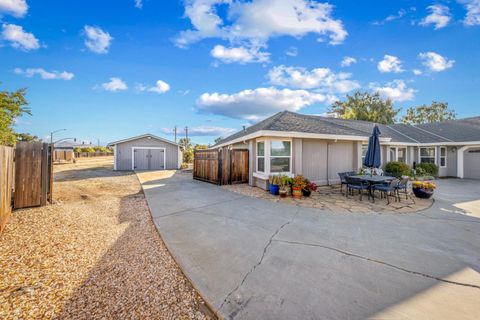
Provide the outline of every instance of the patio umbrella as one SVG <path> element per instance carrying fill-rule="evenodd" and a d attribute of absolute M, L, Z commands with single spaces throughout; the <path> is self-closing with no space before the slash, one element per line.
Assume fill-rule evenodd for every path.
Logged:
<path fill-rule="evenodd" d="M 375 125 L 373 129 L 372 135 L 370 136 L 368 146 L 367 152 L 364 160 L 363 165 L 370 168 L 376 168 L 380 167 L 381 163 L 381 154 L 379 136 L 381 133 L 377 125 Z"/>

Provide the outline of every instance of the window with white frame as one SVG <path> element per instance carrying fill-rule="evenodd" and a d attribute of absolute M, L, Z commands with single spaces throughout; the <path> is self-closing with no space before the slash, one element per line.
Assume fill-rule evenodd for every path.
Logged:
<path fill-rule="evenodd" d="M 398 148 L 397 151 L 397 161 L 399 162 L 406 163 L 407 157 L 406 158 L 407 153 L 407 149 L 405 148 Z"/>
<path fill-rule="evenodd" d="M 447 148 L 445 147 L 440 147 L 440 167 L 445 168 L 447 165 Z"/>
<path fill-rule="evenodd" d="M 291 162 L 291 141 L 278 141 L 274 140 L 270 142 L 270 173 L 286 173 L 291 172 L 290 168 Z"/>
<path fill-rule="evenodd" d="M 397 161 L 397 149 L 395 147 L 391 147 L 389 151 L 390 153 L 390 161 Z"/>
<path fill-rule="evenodd" d="M 291 173 L 292 151 L 292 144 L 291 140 L 273 139 L 265 139 L 267 140 L 257 141 L 257 167 L 256 171 L 263 174 L 286 173 Z"/>
<path fill-rule="evenodd" d="M 265 173 L 265 141 L 261 141 L 257 142 L 257 153 L 256 151 L 257 159 L 257 164 L 256 171 L 259 172 Z"/>
<path fill-rule="evenodd" d="M 368 150 L 368 145 L 364 144 L 362 146 L 362 165 L 363 163 L 365 158 Z"/>
<path fill-rule="evenodd" d="M 434 147 L 424 147 L 420 148 L 420 163 L 431 163 L 435 164 L 435 156 L 436 156 Z"/>

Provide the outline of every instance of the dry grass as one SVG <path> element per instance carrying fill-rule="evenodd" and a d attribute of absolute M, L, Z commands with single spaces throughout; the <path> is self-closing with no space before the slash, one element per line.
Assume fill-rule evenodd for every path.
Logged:
<path fill-rule="evenodd" d="M 130 173 L 116 173 L 111 170 L 111 158 L 81 160 L 76 164 L 67 164 L 56 166 L 54 197 L 56 203 L 45 207 L 20 210 L 13 213 L 12 218 L 0 239 L 0 319 L 6 319 L 157 319 L 202 319 L 212 317 L 211 313 L 171 257 L 153 225 L 143 193 L 135 175 Z"/>

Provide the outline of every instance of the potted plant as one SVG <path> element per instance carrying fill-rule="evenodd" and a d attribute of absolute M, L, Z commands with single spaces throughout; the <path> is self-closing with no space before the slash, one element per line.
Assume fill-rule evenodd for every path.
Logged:
<path fill-rule="evenodd" d="M 311 192 L 317 190 L 317 185 L 314 183 L 307 180 L 306 181 L 305 186 L 302 190 L 302 192 L 303 196 L 308 197 L 312 196 L 311 195 Z"/>
<path fill-rule="evenodd" d="M 413 181 L 412 186 L 412 187 L 413 192 L 417 198 L 428 199 L 432 196 L 436 187 L 436 186 L 433 182 L 429 181 Z"/>
<path fill-rule="evenodd" d="M 279 191 L 280 197 L 284 198 L 285 197 L 291 193 L 291 178 L 285 175 L 281 175 L 280 178 L 281 183 L 280 184 L 280 189 Z"/>
<path fill-rule="evenodd" d="M 279 195 L 280 181 L 280 177 L 277 175 L 276 175 L 272 177 L 272 181 L 270 185 L 270 193 L 273 195 Z"/>
<path fill-rule="evenodd" d="M 306 185 L 305 179 L 302 175 L 298 175 L 293 178 L 292 191 L 292 196 L 295 198 L 301 198 L 302 196 L 302 189 L 304 189 Z"/>

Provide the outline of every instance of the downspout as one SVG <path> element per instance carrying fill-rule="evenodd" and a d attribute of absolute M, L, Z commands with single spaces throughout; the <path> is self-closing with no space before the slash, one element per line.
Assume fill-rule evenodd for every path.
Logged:
<path fill-rule="evenodd" d="M 326 165 L 327 177 L 327 185 L 330 186 L 329 171 L 329 148 L 331 143 L 329 142 L 327 142 L 327 161 Z"/>

